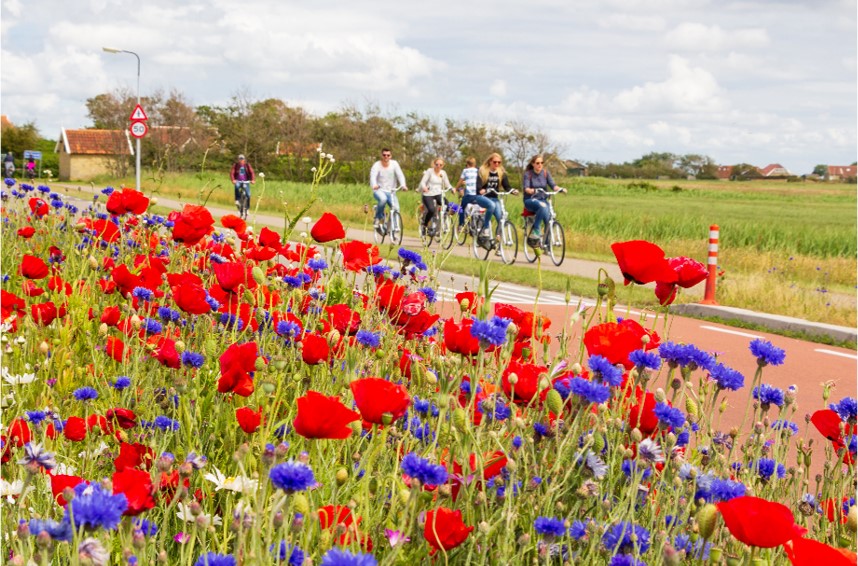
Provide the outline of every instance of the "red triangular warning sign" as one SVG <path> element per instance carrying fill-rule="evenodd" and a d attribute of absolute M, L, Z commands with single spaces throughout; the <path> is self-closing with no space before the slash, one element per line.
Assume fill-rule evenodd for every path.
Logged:
<path fill-rule="evenodd" d="M 144 121 L 149 120 L 145 112 L 140 104 L 137 104 L 135 108 L 130 117 L 130 121 Z"/>

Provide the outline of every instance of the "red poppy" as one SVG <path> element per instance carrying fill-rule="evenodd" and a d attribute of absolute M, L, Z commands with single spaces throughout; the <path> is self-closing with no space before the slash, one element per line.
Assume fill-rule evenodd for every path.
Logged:
<path fill-rule="evenodd" d="M 690 288 L 705 280 L 708 274 L 707 269 L 705 265 L 691 258 L 682 256 L 667 259 L 668 265 L 677 273 L 677 280 L 674 282 L 668 282 L 658 281 L 655 289 L 655 293 L 661 304 L 664 306 L 672 303 L 676 296 L 677 287 Z"/>
<path fill-rule="evenodd" d="M 325 337 L 315 333 L 306 333 L 301 340 L 301 354 L 303 362 L 309 365 L 316 365 L 327 361 L 330 356 L 330 348 L 327 340 Z"/>
<path fill-rule="evenodd" d="M 65 489 L 68 488 L 72 489 L 76 486 L 82 483 L 90 483 L 80 477 L 71 475 L 65 475 L 59 474 L 57 475 L 50 475 L 51 490 L 54 498 L 60 507 L 64 507 L 68 502 L 62 495 Z"/>
<path fill-rule="evenodd" d="M 118 338 L 111 336 L 106 338 L 105 348 L 105 352 L 116 361 L 121 363 L 130 356 L 130 352 L 126 351 L 124 342 Z"/>
<path fill-rule="evenodd" d="M 589 356 L 600 355 L 606 358 L 613 364 L 623 364 L 626 369 L 631 369 L 633 365 L 629 358 L 630 353 L 640 349 L 651 350 L 658 347 L 660 340 L 657 333 L 648 331 L 635 321 L 630 319 L 625 319 L 619 323 L 610 322 L 597 325 L 587 330 L 583 340 Z M 644 336 L 648 336 L 648 343 L 644 344 Z"/>
<path fill-rule="evenodd" d="M 149 472 L 132 468 L 127 468 L 112 475 L 113 494 L 124 494 L 129 504 L 122 515 L 136 516 L 147 510 L 152 509 L 155 505 L 153 494 L 155 490 Z"/>
<path fill-rule="evenodd" d="M 784 548 L 789 559 L 793 566 L 816 566 L 823 563 L 827 566 L 852 566 L 856 563 L 854 559 L 847 557 L 843 550 L 835 548 L 814 540 L 801 537 L 792 540 L 784 544 Z"/>
<path fill-rule="evenodd" d="M 230 229 L 234 230 L 237 234 L 244 234 L 247 230 L 247 226 L 245 221 L 238 216 L 233 214 L 227 214 L 221 218 L 221 223 L 224 228 Z"/>
<path fill-rule="evenodd" d="M 333 214 L 325 212 L 313 226 L 310 233 L 312 238 L 317 242 L 324 243 L 345 238 L 345 231 L 339 219 Z"/>
<path fill-rule="evenodd" d="M 677 281 L 678 277 L 676 272 L 669 264 L 665 258 L 664 251 L 658 246 L 650 242 L 640 240 L 612 243 L 611 247 L 625 279 L 625 284 L 632 282 L 643 284 L 659 281 L 665 283 L 672 283 Z"/>
<path fill-rule="evenodd" d="M 471 356 L 475 355 L 480 351 L 479 346 L 479 341 L 471 335 L 471 327 L 474 321 L 469 318 L 463 319 L 458 323 L 451 318 L 445 321 L 443 331 L 444 343 L 447 350 L 467 356 Z"/>
<path fill-rule="evenodd" d="M 28 279 L 24 279 L 21 286 L 22 292 L 24 296 L 29 297 L 37 297 L 43 295 L 45 292 L 45 290 L 37 285 L 31 280 Z"/>
<path fill-rule="evenodd" d="M 19 270 L 21 275 L 26 278 L 35 280 L 42 279 L 48 276 L 49 270 L 47 263 L 40 258 L 26 253 L 22 258 Z"/>
<path fill-rule="evenodd" d="M 336 304 L 324 307 L 325 311 L 328 315 L 328 319 L 333 327 L 342 334 L 355 334 L 360 327 L 361 321 L 360 315 L 345 304 Z"/>
<path fill-rule="evenodd" d="M 61 312 L 59 311 L 54 303 L 49 301 L 44 303 L 35 304 L 31 305 L 31 316 L 35 322 L 42 326 L 49 326 L 57 317 L 61 316 Z"/>
<path fill-rule="evenodd" d="M 154 459 L 154 451 L 143 444 L 137 443 L 133 443 L 121 442 L 119 454 L 114 460 L 115 470 L 120 471 L 131 468 L 137 468 L 148 469 L 151 465 Z"/>
<path fill-rule="evenodd" d="M 649 436 L 658 429 L 658 419 L 654 412 L 656 404 L 655 395 L 651 392 L 644 392 L 638 385 L 635 392 L 635 404 L 629 408 L 628 417 L 628 423 L 631 428 L 638 428 L 644 436 Z"/>
<path fill-rule="evenodd" d="M 49 278 L 47 287 L 50 291 L 58 293 L 64 293 L 67 297 L 71 295 L 73 291 L 72 287 L 70 283 L 66 282 L 59 276 L 55 276 L 50 278 Z"/>
<path fill-rule="evenodd" d="M 179 369 L 181 366 L 181 360 L 175 346 L 175 341 L 168 338 L 162 338 L 155 340 L 156 348 L 154 352 L 155 358 L 161 365 L 174 369 Z"/>
<path fill-rule="evenodd" d="M 102 290 L 103 293 L 108 295 L 113 293 L 116 289 L 117 285 L 113 280 L 105 279 L 99 279 L 97 283 Z"/>
<path fill-rule="evenodd" d="M 246 259 L 257 261 L 266 261 L 273 258 L 278 254 L 278 249 L 260 246 L 251 241 L 242 245 L 242 251 Z"/>
<path fill-rule="evenodd" d="M 524 311 L 510 304 L 496 303 L 494 306 L 494 314 L 499 317 L 509 319 L 519 328 L 518 337 L 528 338 L 532 337 L 534 333 L 539 335 L 550 327 L 551 321 L 546 317 L 529 312 Z"/>
<path fill-rule="evenodd" d="M 427 310 L 423 310 L 414 316 L 410 316 L 403 313 L 397 318 L 395 322 L 399 327 L 399 332 L 405 335 L 406 339 L 410 339 L 422 334 L 431 328 L 440 318 L 440 314 L 430 314 Z"/>
<path fill-rule="evenodd" d="M 188 246 L 195 245 L 207 235 L 213 231 L 214 220 L 211 214 L 205 207 L 196 205 L 186 204 L 181 213 L 172 213 L 170 216 L 174 223 L 172 235 L 174 241 L 181 242 Z"/>
<path fill-rule="evenodd" d="M 119 407 L 110 409 L 106 413 L 106 419 L 109 419 L 111 423 L 118 425 L 122 429 L 127 430 L 136 426 L 136 414 L 131 410 L 126 408 Z"/>
<path fill-rule="evenodd" d="M 87 430 L 89 432 L 95 431 L 102 434 L 111 434 L 114 430 L 103 415 L 91 414 L 86 418 Z"/>
<path fill-rule="evenodd" d="M 263 227 L 257 239 L 258 244 L 261 246 L 273 248 L 279 251 L 282 245 L 280 234 L 272 230 L 267 227 Z"/>
<path fill-rule="evenodd" d="M 252 265 L 239 262 L 225 262 L 227 263 L 214 264 L 213 269 L 219 285 L 225 291 L 233 293 L 238 293 L 243 285 L 248 288 L 255 288 L 257 285 L 252 276 Z"/>
<path fill-rule="evenodd" d="M 72 416 L 67 419 L 62 432 L 64 437 L 74 442 L 79 442 L 85 439 L 87 432 L 87 427 L 85 419 L 77 416 Z"/>
<path fill-rule="evenodd" d="M 474 527 L 465 525 L 462 519 L 461 510 L 454 511 L 448 508 L 442 507 L 427 511 L 424 529 L 424 537 L 432 548 L 430 555 L 440 550 L 448 551 L 462 544 L 474 529 Z"/>
<path fill-rule="evenodd" d="M 483 297 L 477 295 L 474 291 L 456 293 L 455 298 L 463 312 L 467 312 L 470 314 L 475 314 L 484 301 Z"/>
<path fill-rule="evenodd" d="M 746 545 L 765 548 L 772 548 L 782 545 L 788 541 L 804 535 L 807 530 L 795 524 L 792 512 L 789 508 L 782 504 L 751 496 L 742 496 L 727 501 L 718 503 L 717 507 L 723 518 L 728 529 L 733 536 Z"/>
<path fill-rule="evenodd" d="M 360 419 L 360 414 L 348 408 L 340 402 L 338 397 L 329 397 L 312 390 L 308 390 L 306 395 L 297 399 L 297 414 L 293 422 L 293 426 L 296 433 L 306 438 L 344 439 L 349 437 L 352 431 L 348 424 Z"/>
<path fill-rule="evenodd" d="M 502 374 L 502 387 L 507 398 L 517 403 L 524 404 L 528 404 L 536 394 L 538 390 L 540 376 L 544 375 L 548 373 L 547 367 L 533 364 L 526 364 L 515 361 L 511 361 Z M 513 385 L 510 381 L 510 376 L 514 374 L 518 381 Z"/>
<path fill-rule="evenodd" d="M 380 378 L 371 377 L 352 381 L 350 387 L 353 393 L 357 407 L 364 421 L 375 424 L 384 424 L 384 416 L 389 415 L 388 424 L 401 418 L 405 413 L 410 403 L 410 397 L 405 386 L 392 383 Z"/>
<path fill-rule="evenodd" d="M 7 431 L 8 438 L 16 447 L 20 447 L 31 441 L 32 435 L 28 423 L 24 419 L 16 418 L 11 422 Z"/>
<path fill-rule="evenodd" d="M 657 282 L 654 293 L 659 302 L 660 305 L 665 306 L 672 304 L 676 298 L 678 290 L 678 287 L 673 283 L 667 283 Z"/>
<path fill-rule="evenodd" d="M 262 422 L 262 411 L 254 411 L 248 407 L 242 407 L 235 410 L 235 416 L 240 428 L 246 433 L 251 434 L 255 432 L 258 429 Z"/>
<path fill-rule="evenodd" d="M 500 451 L 496 451 L 488 454 L 483 454 L 482 469 L 482 476 L 484 480 L 488 480 L 500 474 L 507 463 L 508 459 L 504 452 Z M 469 455 L 469 464 L 472 472 L 478 472 L 478 464 L 476 454 Z"/>
<path fill-rule="evenodd" d="M 50 209 L 49 205 L 45 201 L 40 198 L 33 197 L 29 199 L 28 204 L 31 211 L 35 216 L 40 218 L 45 215 L 49 213 Z"/>
<path fill-rule="evenodd" d="M 178 308 L 187 313 L 197 315 L 208 313 L 212 308 L 206 300 L 207 295 L 205 290 L 201 285 L 193 284 L 182 284 L 172 287 L 172 297 Z"/>
<path fill-rule="evenodd" d="M 395 316 L 401 312 L 407 288 L 388 279 L 384 279 L 377 284 L 375 301 L 381 311 L 385 311 Z"/>
<path fill-rule="evenodd" d="M 371 551 L 373 547 L 372 540 L 368 535 L 360 533 L 359 528 L 362 518 L 354 516 L 350 508 L 346 506 L 336 505 L 327 505 L 317 509 L 321 528 L 339 534 L 336 540 L 338 544 L 345 546 L 349 546 L 354 540 L 358 540 L 360 546 L 367 551 Z"/>
<path fill-rule="evenodd" d="M 258 348 L 254 341 L 241 344 L 231 344 L 219 359 L 221 376 L 218 382 L 218 391 L 222 393 L 233 392 L 241 396 L 248 397 L 254 390 L 254 384 L 250 373 L 255 371 Z"/>
<path fill-rule="evenodd" d="M 137 214 L 141 214 L 145 213 L 149 205 L 150 200 L 143 193 L 131 188 L 124 188 L 120 190 L 114 190 L 109 197 L 106 204 L 106 209 L 112 214 L 119 215 L 123 215 L 127 213 Z"/>
<path fill-rule="evenodd" d="M 342 242 L 339 247 L 343 256 L 344 267 L 348 270 L 356 272 L 364 271 L 367 267 L 382 262 L 377 246 L 359 241 Z"/>
<path fill-rule="evenodd" d="M 31 238 L 35 233 L 35 228 L 31 226 L 26 226 L 17 230 L 17 235 L 22 238 L 27 239 Z"/>

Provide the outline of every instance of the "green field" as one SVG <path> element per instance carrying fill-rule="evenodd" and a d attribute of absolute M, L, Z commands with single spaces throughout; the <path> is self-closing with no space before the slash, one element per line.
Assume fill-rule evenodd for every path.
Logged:
<path fill-rule="evenodd" d="M 856 193 L 854 185 L 771 181 L 741 182 L 702 181 L 636 181 L 595 178 L 561 179 L 570 192 L 556 200 L 558 217 L 567 229 L 567 244 L 569 256 L 612 261 L 611 242 L 642 238 L 659 244 L 670 256 L 685 255 L 705 262 L 709 226 L 716 223 L 721 228 L 719 267 L 723 273 L 717 295 L 721 304 L 848 326 L 855 325 L 856 253 Z M 232 206 L 232 189 L 225 175 L 168 175 L 160 180 L 144 179 L 143 189 L 147 192 L 187 201 Z M 307 214 L 317 218 L 324 210 L 335 214 L 346 224 L 363 227 L 368 220 L 364 205 L 375 204 L 368 186 L 335 184 L 319 187 L 318 199 Z M 311 195 L 310 185 L 264 180 L 253 187 L 253 206 L 262 195 L 259 210 L 271 214 L 299 210 Z M 417 231 L 414 212 L 420 199 L 415 192 L 399 193 L 407 230 Z M 521 211 L 521 200 L 517 197 L 508 199 L 508 210 L 514 219 Z M 126 185 L 133 185 L 133 179 L 125 179 Z"/>

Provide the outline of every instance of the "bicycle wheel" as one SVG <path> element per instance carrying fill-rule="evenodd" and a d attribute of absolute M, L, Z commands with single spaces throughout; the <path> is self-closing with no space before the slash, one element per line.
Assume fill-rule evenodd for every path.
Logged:
<path fill-rule="evenodd" d="M 485 238 L 480 236 L 481 230 L 481 223 L 479 228 L 477 227 L 475 232 L 472 233 L 472 252 L 475 258 L 479 260 L 486 260 L 494 247 L 481 245 Z M 472 225 L 477 223 L 472 221 Z M 489 233 L 491 233 L 491 225 L 490 227 Z"/>
<path fill-rule="evenodd" d="M 464 245 L 466 242 L 471 223 L 470 217 L 466 215 L 464 218 L 464 223 L 460 226 L 458 222 L 458 217 L 453 220 L 456 244 L 460 245 Z"/>
<path fill-rule="evenodd" d="M 424 247 L 430 246 L 432 242 L 432 238 L 430 230 L 432 226 L 428 227 L 424 226 L 422 220 L 423 213 L 420 206 L 417 212 L 418 233 L 422 243 Z"/>
<path fill-rule="evenodd" d="M 403 236 L 402 227 L 402 218 L 399 211 L 393 210 L 390 215 L 390 236 L 391 242 L 398 245 L 401 244 Z"/>
<path fill-rule="evenodd" d="M 386 212 L 383 220 L 382 221 L 381 225 L 373 230 L 373 235 L 374 241 L 378 244 L 382 244 L 385 238 L 390 222 L 389 213 Z"/>
<path fill-rule="evenodd" d="M 239 206 L 240 216 L 242 219 L 246 219 L 249 207 L 249 196 L 243 190 L 239 200 L 240 204 Z"/>
<path fill-rule="evenodd" d="M 501 258 L 504 263 L 510 265 L 516 261 L 518 249 L 518 240 L 517 231 L 514 225 L 509 220 L 505 220 L 502 226 L 499 243 Z"/>
<path fill-rule="evenodd" d="M 549 236 L 549 254 L 553 262 L 556 266 L 560 266 L 564 260 L 565 254 L 565 236 L 563 228 L 558 222 L 553 221 L 550 223 Z"/>
<path fill-rule="evenodd" d="M 536 251 L 531 246 L 527 241 L 528 238 L 533 227 L 533 221 L 529 218 L 525 218 L 524 223 L 523 229 L 523 233 L 525 240 L 523 247 L 525 257 L 529 263 L 535 262 L 538 256 Z"/>
<path fill-rule="evenodd" d="M 458 220 L 457 218 L 452 218 L 448 213 L 441 216 L 441 224 L 439 237 L 439 241 L 444 249 L 450 249 L 456 239 L 456 236 L 454 226 L 457 226 Z"/>

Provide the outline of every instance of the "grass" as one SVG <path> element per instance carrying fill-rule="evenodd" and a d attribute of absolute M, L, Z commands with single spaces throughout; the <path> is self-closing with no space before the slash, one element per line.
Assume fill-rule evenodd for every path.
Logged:
<path fill-rule="evenodd" d="M 721 229 L 719 267 L 723 274 L 717 296 L 722 304 L 847 326 L 856 325 L 855 291 L 856 287 L 856 197 L 853 185 L 798 183 L 782 181 L 737 182 L 705 181 L 635 181 L 594 178 L 560 179 L 571 193 L 556 199 L 558 217 L 567 229 L 567 256 L 613 262 L 610 243 L 630 239 L 646 239 L 658 243 L 669 256 L 686 255 L 705 262 L 709 225 L 718 224 Z M 201 202 L 230 207 L 233 203 L 232 189 L 224 175 L 203 174 L 168 175 L 159 180 L 144 179 L 144 191 L 190 202 Z M 366 226 L 367 206 L 373 203 L 369 187 L 339 184 L 320 186 L 319 199 L 307 214 L 316 218 L 324 211 L 335 213 L 347 226 Z M 267 180 L 254 186 L 254 207 L 257 196 L 263 195 L 259 210 L 274 214 L 285 209 L 295 211 L 306 197 L 310 185 Z M 532 285 L 536 279 L 531 268 L 498 266 L 492 273 L 496 279 Z M 416 232 L 415 210 L 420 200 L 415 192 L 399 193 L 406 231 Z M 448 270 L 478 270 L 469 259 L 448 259 Z M 544 275 L 545 288 L 563 291 L 566 277 Z M 517 219 L 522 201 L 513 197 L 507 201 L 510 216 Z"/>

